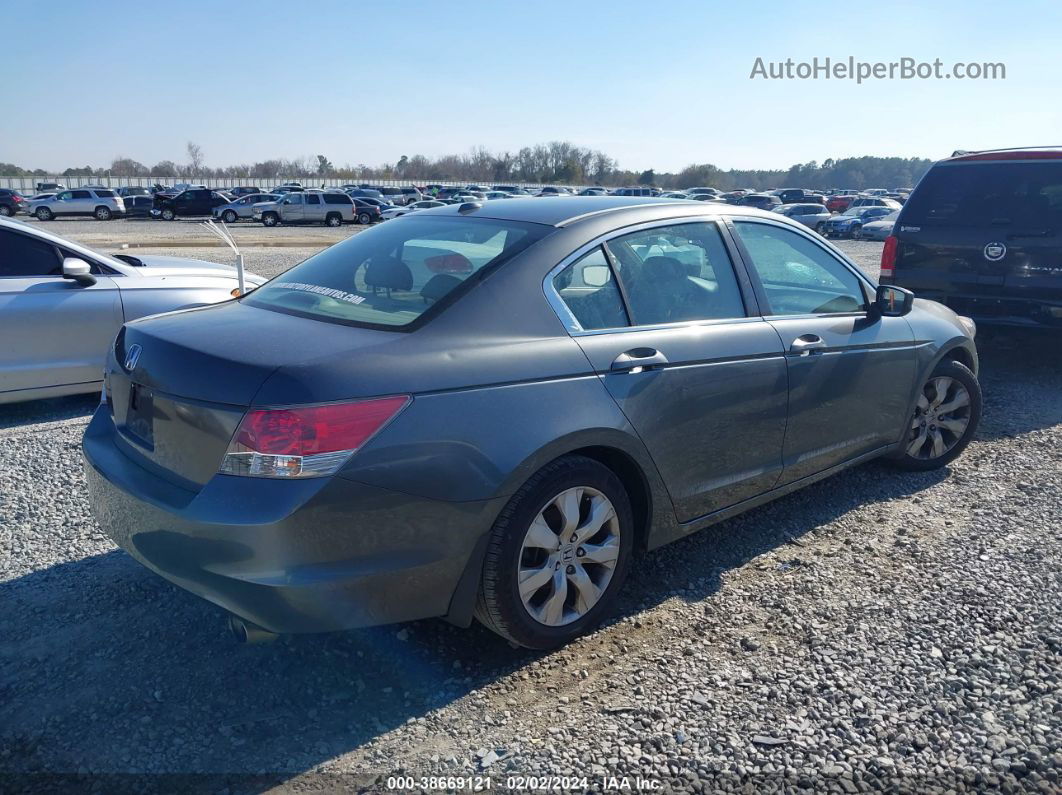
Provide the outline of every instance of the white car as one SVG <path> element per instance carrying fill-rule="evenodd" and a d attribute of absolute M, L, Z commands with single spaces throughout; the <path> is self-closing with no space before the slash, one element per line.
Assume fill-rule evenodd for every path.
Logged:
<path fill-rule="evenodd" d="M 863 224 L 862 229 L 862 238 L 869 240 L 879 240 L 883 241 L 892 234 L 893 228 L 899 215 L 899 211 L 895 211 L 887 215 L 883 216 L 872 221 Z"/>
<path fill-rule="evenodd" d="M 0 218 L 0 341 L 0 404 L 27 400 L 99 391 L 102 381 L 102 370 L 107 351 L 124 322 L 148 315 L 220 303 L 238 295 L 238 277 L 233 267 L 205 261 L 161 256 L 108 256 L 53 235 L 28 224 Z M 247 291 L 265 283 L 265 278 L 249 273 L 244 276 Z"/>
<path fill-rule="evenodd" d="M 418 210 L 444 206 L 446 202 L 435 200 L 423 200 L 405 206 L 397 207 L 390 207 L 383 210 L 381 214 L 383 220 L 389 220 Z"/>

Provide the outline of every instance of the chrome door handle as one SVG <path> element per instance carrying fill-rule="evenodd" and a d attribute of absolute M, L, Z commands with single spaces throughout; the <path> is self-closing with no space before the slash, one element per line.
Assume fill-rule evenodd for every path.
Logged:
<path fill-rule="evenodd" d="M 610 369 L 614 372 L 624 372 L 639 371 L 668 364 L 668 359 L 664 354 L 653 348 L 635 348 L 620 354 L 613 362 Z"/>
<path fill-rule="evenodd" d="M 790 347 L 790 352 L 795 353 L 801 356 L 806 356 L 810 355 L 817 350 L 825 349 L 828 345 L 821 337 L 815 334 L 804 334 L 794 340 Z"/>

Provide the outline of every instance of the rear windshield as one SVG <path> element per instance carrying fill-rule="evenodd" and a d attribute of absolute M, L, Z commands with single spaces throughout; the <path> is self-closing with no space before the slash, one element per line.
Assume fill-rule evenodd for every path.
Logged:
<path fill-rule="evenodd" d="M 1016 226 L 1057 231 L 1062 229 L 1062 161 L 1029 163 L 975 163 L 937 166 L 925 176 L 907 202 L 903 212 L 904 224 L 957 227 L 997 226 L 1002 227 Z"/>
<path fill-rule="evenodd" d="M 506 261 L 548 233 L 551 227 L 534 224 L 455 217 L 418 217 L 414 215 L 367 230 L 323 251 L 251 293 L 245 301 L 255 306 L 325 320 L 377 327 L 407 327 L 469 281 Z"/>

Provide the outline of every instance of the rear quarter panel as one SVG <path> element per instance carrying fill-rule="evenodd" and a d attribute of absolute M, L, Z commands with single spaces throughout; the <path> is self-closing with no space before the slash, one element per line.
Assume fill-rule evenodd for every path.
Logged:
<path fill-rule="evenodd" d="M 586 447 L 607 447 L 621 452 L 641 469 L 650 498 L 651 544 L 670 535 L 677 522 L 661 478 L 640 439 L 597 375 L 591 373 L 559 379 L 418 395 L 397 419 L 352 458 L 340 476 L 359 482 L 438 500 L 465 502 L 510 496 L 539 469 L 556 458 Z"/>

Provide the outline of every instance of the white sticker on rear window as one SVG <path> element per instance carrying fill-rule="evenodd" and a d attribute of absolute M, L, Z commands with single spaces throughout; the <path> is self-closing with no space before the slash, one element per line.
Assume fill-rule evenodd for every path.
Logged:
<path fill-rule="evenodd" d="M 300 291 L 309 292 L 353 304 L 360 304 L 367 300 L 363 296 L 334 288 L 330 288 L 318 285 L 296 282 L 279 282 L 272 286 Z"/>

